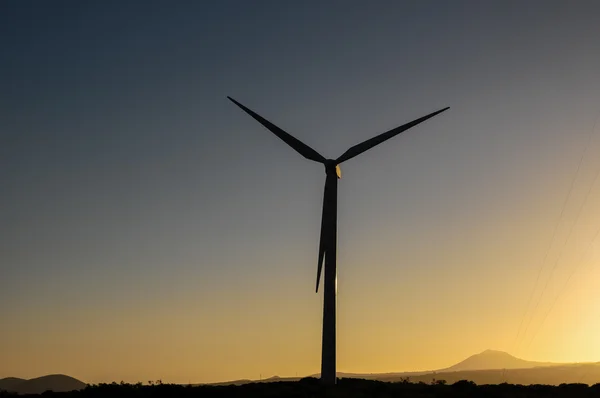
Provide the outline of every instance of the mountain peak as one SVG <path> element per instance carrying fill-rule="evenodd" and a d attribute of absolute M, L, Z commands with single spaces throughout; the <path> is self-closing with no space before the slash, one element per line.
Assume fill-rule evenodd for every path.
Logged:
<path fill-rule="evenodd" d="M 474 370 L 495 369 L 519 369 L 549 365 L 545 363 L 529 361 L 518 358 L 506 352 L 497 350 L 488 349 L 480 353 L 473 355 L 445 370 L 452 371 Z"/>
<path fill-rule="evenodd" d="M 475 355 L 498 355 L 510 357 L 516 358 L 515 357 L 508 353 L 504 351 L 497 350 L 491 349 L 487 349 L 478 354 Z"/>

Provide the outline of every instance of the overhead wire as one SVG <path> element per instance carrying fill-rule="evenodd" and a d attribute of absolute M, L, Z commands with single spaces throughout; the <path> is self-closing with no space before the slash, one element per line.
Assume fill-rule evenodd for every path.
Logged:
<path fill-rule="evenodd" d="M 589 252 L 593 244 L 597 239 L 600 235 L 600 226 L 594 235 L 592 239 L 589 243 L 583 255 L 580 260 L 572 271 L 569 275 L 566 282 L 563 287 L 555 298 L 550 307 L 548 311 L 544 315 L 540 324 L 533 335 L 527 346 L 529 347 L 537 335 L 537 334 L 543 325 L 545 321 L 548 316 L 552 311 L 558 300 L 565 291 L 572 277 L 583 263 Z"/>
<path fill-rule="evenodd" d="M 583 151 L 579 160 L 576 171 L 569 187 L 568 192 L 563 201 L 562 204 L 560 213 L 554 226 L 552 236 L 549 244 L 546 249 L 543 259 L 538 270 L 534 286 L 530 294 L 519 324 L 517 334 L 513 343 L 513 352 L 517 349 L 519 344 L 518 343 L 524 321 L 529 310 L 530 305 L 539 282 L 542 271 L 544 268 L 549 252 L 552 247 L 557 235 L 558 228 L 563 218 L 565 209 L 573 191 L 574 186 L 580 172 L 583 161 L 590 145 L 593 134 L 598 118 L 598 116 L 589 135 Z M 525 335 L 531 321 L 531 316 L 523 333 Z"/>
<path fill-rule="evenodd" d="M 573 179 L 567 195 L 564 200 L 560 214 L 555 224 L 553 231 L 552 237 L 546 251 L 537 273 L 537 275 L 534 286 L 532 290 L 526 305 L 520 321 L 517 333 L 513 342 L 513 350 L 517 348 L 517 342 L 521 333 L 522 326 L 526 315 L 528 313 L 530 304 L 533 297 L 534 293 L 537 288 L 541 274 L 549 252 L 555 239 L 557 230 L 563 215 L 564 211 L 572 190 L 575 179 Z M 577 172 L 577 174 L 579 170 L 579 166 Z"/>
<path fill-rule="evenodd" d="M 550 281 L 564 252 L 564 250 L 570 238 L 574 228 L 579 221 L 583 209 L 587 203 L 589 196 L 600 174 L 600 168 L 598 168 L 595 174 L 594 178 L 585 195 L 582 203 L 578 210 L 575 221 L 571 225 L 561 249 L 543 288 L 526 325 L 523 334 L 523 339 L 525 338 L 527 331 L 543 297 L 546 291 Z M 600 119 L 600 111 L 599 111 L 589 135 L 585 148 L 580 159 L 575 177 L 572 182 L 567 198 L 571 196 L 574 183 L 577 179 L 585 154 L 587 153 L 599 119 Z M 594 237 L 588 246 L 589 248 L 595 239 Z M 527 346 L 529 347 L 534 338 L 532 338 Z M 565 207 L 561 211 L 561 217 L 562 217 Z M 539 326 L 535 333 L 536 335 L 539 330 Z M 544 317 L 544 321 L 548 314 L 549 312 Z M 562 204 L 566 206 L 566 201 Z M 548 253 L 547 251 L 545 258 L 547 257 Z M 537 286 L 536 284 L 534 291 Z"/>

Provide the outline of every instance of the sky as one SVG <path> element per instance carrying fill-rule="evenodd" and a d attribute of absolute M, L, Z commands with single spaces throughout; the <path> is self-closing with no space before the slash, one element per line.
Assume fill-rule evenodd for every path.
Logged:
<path fill-rule="evenodd" d="M 452 109 L 341 165 L 338 212 L 337 365 L 344 372 L 388 372 L 444 368 L 485 349 L 503 350 L 526 359 L 544 361 L 600 361 L 600 237 L 600 121 L 600 4 L 594 1 L 301 1 L 55 1 L 7 0 L 0 3 L 0 377 L 29 378 L 61 372 L 91 383 L 160 380 L 181 383 L 314 374 L 320 371 L 322 295 L 314 292 L 324 175 L 323 166 L 305 159 L 226 99 L 229 94 L 328 157 L 337 157 L 354 144 L 448 105 Z"/>

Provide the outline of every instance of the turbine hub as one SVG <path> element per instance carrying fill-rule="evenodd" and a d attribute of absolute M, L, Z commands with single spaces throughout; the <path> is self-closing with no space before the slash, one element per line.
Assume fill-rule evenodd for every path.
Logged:
<path fill-rule="evenodd" d="M 337 175 L 338 179 L 341 179 L 341 169 L 339 165 L 337 164 L 336 160 L 331 159 L 327 159 L 324 164 L 325 165 L 326 173 L 327 174 L 331 173 L 335 173 Z"/>

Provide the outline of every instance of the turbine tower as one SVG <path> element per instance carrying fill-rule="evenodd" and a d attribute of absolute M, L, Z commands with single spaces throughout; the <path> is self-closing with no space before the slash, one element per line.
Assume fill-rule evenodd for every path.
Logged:
<path fill-rule="evenodd" d="M 324 298 L 322 344 L 321 379 L 324 384 L 336 384 L 336 254 L 337 232 L 337 188 L 338 180 L 341 176 L 340 164 L 395 136 L 404 131 L 411 128 L 440 113 L 446 111 L 449 107 L 439 110 L 374 137 L 350 148 L 336 159 L 327 159 L 316 151 L 234 99 L 228 96 L 230 100 L 282 140 L 307 159 L 324 164 L 326 174 L 319 245 L 316 290 L 318 292 L 323 263 L 325 260 L 324 279 Z"/>

